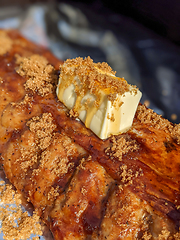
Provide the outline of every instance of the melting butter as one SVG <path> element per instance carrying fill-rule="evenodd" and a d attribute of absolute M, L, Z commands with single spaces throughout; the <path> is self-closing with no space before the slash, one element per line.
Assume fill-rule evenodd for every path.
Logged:
<path fill-rule="evenodd" d="M 131 127 L 136 110 L 142 94 L 136 87 L 130 85 L 126 86 L 125 90 L 122 94 L 120 90 L 117 94 L 114 89 L 116 89 L 117 81 L 125 81 L 124 79 L 118 78 L 110 72 L 104 71 L 98 68 L 96 64 L 94 68 L 96 72 L 96 76 L 91 73 L 92 67 L 82 73 L 84 76 L 77 74 L 78 67 L 82 69 L 82 64 L 78 65 L 72 63 L 72 65 L 68 66 L 65 64 L 61 66 L 61 72 L 56 92 L 59 100 L 69 109 L 73 110 L 81 121 L 84 122 L 85 126 L 93 131 L 99 138 L 104 139 L 108 137 L 113 134 L 117 134 L 122 133 L 126 131 Z M 98 80 L 93 86 L 93 90 L 91 90 L 91 86 L 84 86 L 81 80 L 82 76 L 83 77 L 88 79 L 88 74 L 92 78 L 94 75 L 97 79 L 97 74 L 101 74 L 101 79 L 108 77 L 110 82 L 112 77 L 112 84 L 116 79 L 116 85 L 112 86 L 112 91 L 114 95 L 113 100 L 108 96 L 111 92 L 111 84 L 108 88 L 104 88 Z M 91 85 L 90 81 L 87 85 Z"/>

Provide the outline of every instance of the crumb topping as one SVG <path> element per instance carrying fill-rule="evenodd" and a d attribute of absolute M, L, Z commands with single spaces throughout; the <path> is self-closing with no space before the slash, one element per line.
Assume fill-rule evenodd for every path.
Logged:
<path fill-rule="evenodd" d="M 27 126 L 28 126 L 30 131 L 26 131 L 21 135 L 20 144 L 17 142 L 20 153 L 20 157 L 15 159 L 15 160 L 25 172 L 36 163 L 38 162 L 39 156 L 39 152 L 45 149 L 52 143 L 53 139 L 53 132 L 56 127 L 57 126 L 53 123 L 53 119 L 51 114 L 49 113 L 45 113 L 40 117 L 36 116 L 31 119 L 27 122 Z"/>
<path fill-rule="evenodd" d="M 172 133 L 172 137 L 176 140 L 179 145 L 180 143 L 180 124 L 175 124 L 173 129 L 172 130 L 171 135 Z"/>
<path fill-rule="evenodd" d="M 135 151 L 139 149 L 139 147 L 136 141 L 130 138 L 130 136 L 126 135 L 120 135 L 116 136 L 112 136 L 110 139 L 111 143 L 112 143 L 111 147 L 109 147 L 105 150 L 106 156 L 107 154 L 110 158 L 117 157 L 120 162 L 122 159 L 123 154 L 127 154 L 126 153 Z"/>
<path fill-rule="evenodd" d="M 58 176 L 66 174 L 69 170 L 70 169 L 74 167 L 73 157 L 77 154 L 77 149 L 75 145 L 73 144 L 71 139 L 67 136 L 62 133 L 61 134 L 57 133 L 53 133 L 55 134 L 52 134 L 51 145 L 42 151 L 39 155 L 39 167 L 36 169 L 34 169 L 32 175 L 36 175 L 40 173 L 43 169 L 48 169 L 53 175 Z"/>
<path fill-rule="evenodd" d="M 11 185 L 7 184 L 5 185 L 4 181 L 1 181 L 0 186 L 0 198 L 1 202 L 9 204 L 14 204 L 18 205 L 21 204 L 21 195 L 16 192 L 12 187 Z"/>
<path fill-rule="evenodd" d="M 149 232 L 146 231 L 146 233 L 145 231 L 142 237 L 143 240 L 149 240 L 153 237 L 152 236 Z"/>
<path fill-rule="evenodd" d="M 69 161 L 69 157 L 73 156 L 76 152 L 77 150 L 75 146 L 72 143 L 70 138 L 62 134 L 62 135 L 57 134 L 57 137 L 55 134 L 53 140 L 52 145 L 55 146 L 60 143 L 62 148 L 61 152 L 61 156 L 57 155 L 56 161 L 54 165 L 49 166 L 49 170 L 54 174 L 58 176 L 59 175 L 65 174 L 67 173 L 69 168 L 74 166 L 74 163 Z M 42 152 L 41 157 L 40 164 L 41 162 L 41 167 L 45 167 L 48 162 L 52 157 L 51 155 L 53 154 L 51 150 L 47 149 L 46 150 Z M 64 155 L 63 153 L 64 151 L 65 153 Z"/>
<path fill-rule="evenodd" d="M 122 177 L 121 181 L 124 183 L 127 183 L 128 185 L 133 183 L 132 180 L 133 175 L 133 171 L 130 169 L 128 169 L 127 165 L 123 165 L 120 167 L 121 173 L 121 177 Z"/>
<path fill-rule="evenodd" d="M 24 172 L 27 172 L 28 169 L 32 167 L 35 163 L 37 163 L 38 158 L 37 157 L 38 147 L 35 143 L 34 145 L 35 139 L 34 134 L 28 131 L 26 131 L 21 135 L 21 139 L 17 139 L 16 145 L 12 148 L 12 152 L 11 153 L 13 157 L 12 160 L 10 156 L 8 157 L 15 163 L 19 165 Z M 17 152 L 16 150 L 17 148 Z M 16 155 L 17 154 L 19 155 Z"/>
<path fill-rule="evenodd" d="M 24 107 L 26 105 L 31 108 L 32 106 L 33 97 L 28 96 L 28 94 L 25 95 L 23 100 L 19 102 L 11 102 L 11 105 L 15 107 L 16 108 L 20 108 L 20 109 Z"/>
<path fill-rule="evenodd" d="M 135 173 L 131 170 L 133 169 L 128 169 L 128 167 L 125 163 L 124 165 L 120 166 L 120 170 L 119 168 L 120 172 L 121 180 L 123 184 L 123 187 L 125 187 L 129 185 L 132 185 L 133 183 L 133 178 L 137 178 L 138 176 L 142 176 L 143 174 L 143 170 L 141 168 L 137 171 Z"/>
<path fill-rule="evenodd" d="M 56 198 L 58 195 L 59 197 L 59 190 L 58 192 L 59 188 L 58 185 L 56 188 L 52 187 L 51 188 L 49 192 L 48 193 L 48 200 Z"/>
<path fill-rule="evenodd" d="M 123 95 L 126 92 L 130 90 L 130 86 L 124 78 L 119 78 L 115 76 L 115 72 L 113 72 L 110 66 L 106 63 L 94 63 L 92 59 L 88 57 L 84 59 L 80 57 L 79 57 L 75 59 L 67 59 L 61 67 L 60 79 L 69 74 L 71 76 L 78 76 L 78 82 L 80 83 L 77 83 L 77 79 L 71 79 L 75 87 L 75 91 L 77 95 L 86 96 L 84 95 L 88 92 L 96 96 L 96 101 L 93 103 L 98 106 L 101 96 L 101 90 L 105 91 L 107 94 L 108 98 L 112 103 L 117 98 L 117 94 Z M 136 90 L 135 86 L 133 89 Z"/>
<path fill-rule="evenodd" d="M 159 234 L 158 239 L 161 240 L 168 239 L 169 235 L 170 237 L 170 232 L 164 227 L 161 232 L 161 234 Z"/>
<path fill-rule="evenodd" d="M 157 129 L 161 129 L 165 131 L 165 132 L 169 132 L 173 127 L 171 123 L 166 119 L 162 118 L 162 116 L 155 113 L 152 109 L 148 109 L 143 105 L 139 105 L 137 109 L 137 119 L 140 120 L 141 123 L 145 124 L 149 124 Z"/>
<path fill-rule="evenodd" d="M 71 117 L 77 118 L 79 116 L 78 112 L 73 110 L 74 109 L 70 109 L 69 114 L 70 118 Z"/>
<path fill-rule="evenodd" d="M 110 116 L 109 112 L 107 115 L 107 119 L 108 119 L 113 122 L 115 121 L 115 117 L 113 113 L 112 112 L 111 116 Z"/>
<path fill-rule="evenodd" d="M 32 55 L 32 56 L 28 58 L 24 57 L 16 56 L 16 62 L 19 66 L 20 67 L 16 70 L 19 75 L 28 77 L 27 78 L 27 80 L 25 84 L 25 88 L 26 90 L 30 89 L 31 90 L 35 93 L 35 92 L 39 95 L 44 96 L 54 91 L 55 83 L 57 81 L 57 77 L 55 73 L 55 70 L 53 66 L 49 64 L 45 57 L 38 55 Z"/>
<path fill-rule="evenodd" d="M 105 151 L 106 155 L 110 157 L 110 159 L 114 160 L 114 157 L 118 159 L 119 161 L 123 161 L 122 160 L 123 155 L 129 152 L 137 151 L 139 148 L 139 147 L 136 141 L 132 139 L 131 138 L 129 135 L 120 135 L 116 136 L 112 136 L 110 139 L 110 140 L 112 144 L 111 146 L 105 149 Z M 120 188 L 122 191 L 123 187 L 133 184 L 133 180 L 134 176 L 135 178 L 143 174 L 143 173 L 142 169 L 137 170 L 139 171 L 134 172 L 130 169 L 127 168 L 129 167 L 125 164 L 123 164 L 122 166 L 121 164 L 119 171 L 119 175 L 121 176 L 121 180 L 123 184 L 123 186 L 120 185 Z"/>
<path fill-rule="evenodd" d="M 27 122 L 27 126 L 28 126 L 31 132 L 35 133 L 36 137 L 36 142 L 40 148 L 42 150 L 46 148 L 51 144 L 52 140 L 52 134 L 53 132 L 56 128 L 57 127 L 55 123 L 54 125 L 54 121 L 51 113 L 44 113 L 42 116 L 42 117 L 37 116 L 32 118 L 32 119 Z"/>
<path fill-rule="evenodd" d="M 28 216 L 28 212 L 24 212 L 21 207 L 22 202 L 21 199 L 21 195 L 17 193 L 17 191 L 13 189 L 11 185 L 7 184 L 1 182 L 0 189 L 0 200 L 2 204 L 3 202 L 3 206 L 4 207 L 0 206 L 0 216 L 1 226 L 0 231 L 2 231 L 4 236 L 3 235 L 3 239 L 8 240 L 14 240 L 29 239 L 31 235 L 31 234 L 42 235 L 41 225 L 40 225 L 39 221 L 39 217 L 35 211 L 32 216 Z M 9 205 L 11 204 L 15 204 L 15 206 L 13 205 Z M 37 240 L 37 237 L 33 238 Z"/>
<path fill-rule="evenodd" d="M 56 164 L 52 166 L 49 169 L 52 173 L 58 176 L 59 175 L 61 175 L 67 173 L 70 165 L 67 163 L 69 163 L 69 159 L 66 157 L 58 157 L 57 161 L 56 159 Z M 46 150 L 42 152 L 40 162 L 42 168 L 44 167 L 50 158 L 51 156 L 51 152 L 48 150 Z"/>
<path fill-rule="evenodd" d="M 9 37 L 6 32 L 2 31 L 0 31 L 0 55 L 4 55 L 5 54 L 9 51 L 11 50 L 13 42 Z"/>
<path fill-rule="evenodd" d="M 153 127 L 157 129 L 159 129 L 165 131 L 165 132 L 170 134 L 172 138 L 176 140 L 177 144 L 180 144 L 180 124 L 176 124 L 174 125 L 166 119 L 165 119 L 161 117 L 163 116 L 159 115 L 152 110 L 151 109 L 147 109 L 144 105 L 139 105 L 137 109 L 136 115 L 138 120 L 142 123 L 144 124 L 148 124 Z"/>
<path fill-rule="evenodd" d="M 86 164 L 87 162 L 92 160 L 92 156 L 90 155 L 86 158 L 82 157 L 84 158 L 81 159 L 77 168 L 79 170 L 85 170 L 86 168 Z"/>
<path fill-rule="evenodd" d="M 33 147 L 30 141 L 28 141 L 28 146 L 29 144 L 28 148 L 24 146 L 20 146 L 20 149 L 21 157 L 15 160 L 17 162 L 21 162 L 19 163 L 21 168 L 26 172 L 30 166 L 31 168 L 36 162 L 37 164 L 38 156 L 37 158 L 37 153 L 38 147 L 34 145 Z"/>
<path fill-rule="evenodd" d="M 179 240 L 180 238 L 180 229 L 179 227 L 179 232 L 177 232 L 174 236 L 175 240 Z"/>

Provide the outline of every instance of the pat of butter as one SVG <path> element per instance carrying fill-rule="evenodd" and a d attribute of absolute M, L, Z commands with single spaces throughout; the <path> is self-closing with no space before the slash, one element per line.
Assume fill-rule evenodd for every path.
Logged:
<path fill-rule="evenodd" d="M 112 134 L 117 134 L 125 132 L 131 127 L 136 110 L 142 94 L 136 87 L 130 85 L 122 78 L 116 77 L 109 67 L 108 65 L 94 63 L 90 58 L 82 59 L 81 57 L 74 60 L 67 60 L 61 67 L 61 72 L 56 92 L 59 99 L 68 109 L 72 109 L 76 116 L 84 123 L 86 127 L 91 129 L 100 139 L 105 139 Z"/>

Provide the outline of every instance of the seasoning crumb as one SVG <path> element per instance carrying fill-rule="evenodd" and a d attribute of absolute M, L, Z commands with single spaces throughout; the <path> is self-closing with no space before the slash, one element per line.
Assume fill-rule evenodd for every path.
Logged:
<path fill-rule="evenodd" d="M 173 125 L 166 119 L 162 118 L 162 116 L 156 113 L 151 109 L 146 108 L 146 106 L 144 105 L 139 105 L 137 109 L 137 118 L 140 122 L 144 124 L 148 124 L 157 129 L 161 129 L 165 131 L 165 132 L 169 132 L 173 129 Z"/>
<path fill-rule="evenodd" d="M 144 124 L 147 124 L 151 127 L 153 127 L 159 130 L 162 130 L 168 134 L 168 132 L 175 141 L 176 139 L 177 144 L 180 144 L 180 124 L 173 124 L 166 119 L 165 119 L 161 117 L 163 116 L 159 115 L 152 110 L 147 108 L 143 105 L 139 105 L 137 109 L 136 116 L 139 121 Z"/>
<path fill-rule="evenodd" d="M 39 217 L 35 211 L 32 216 L 28 216 L 28 212 L 22 210 L 21 203 L 22 203 L 21 199 L 21 195 L 15 190 L 14 190 L 10 184 L 5 184 L 5 182 L 1 181 L 0 190 L 0 199 L 1 203 L 0 210 L 1 231 L 3 232 L 3 239 L 8 240 L 16 240 L 25 239 L 23 240 L 30 238 L 31 234 L 38 235 L 42 235 L 41 225 L 40 225 L 39 221 Z M 16 204 L 15 206 L 10 204 Z M 37 237 L 33 239 L 38 239 Z"/>
<path fill-rule="evenodd" d="M 120 166 L 120 172 L 121 180 L 123 184 L 123 187 L 125 187 L 133 184 L 133 178 L 137 178 L 137 177 L 142 175 L 143 174 L 142 169 L 140 169 L 134 173 L 131 169 L 128 169 L 127 165 L 123 164 L 125 165 Z M 121 190 L 121 187 L 120 188 Z"/>
<path fill-rule="evenodd" d="M 130 136 L 126 135 L 119 135 L 117 136 L 112 136 L 110 139 L 111 143 L 112 143 L 111 147 L 107 148 L 105 151 L 106 155 L 108 155 L 110 157 L 115 157 L 119 159 L 120 162 L 122 159 L 123 154 L 127 154 L 126 153 L 135 151 L 139 149 L 139 147 L 136 141 L 130 138 Z"/>
<path fill-rule="evenodd" d="M 57 127 L 55 123 L 54 125 L 54 121 L 51 113 L 43 113 L 41 117 L 37 116 L 32 118 L 32 119 L 27 122 L 27 126 L 28 126 L 31 132 L 35 133 L 36 137 L 36 142 L 40 148 L 42 150 L 46 148 L 51 144 L 52 140 L 52 134 L 56 127 Z"/>
<path fill-rule="evenodd" d="M 79 114 L 71 109 L 69 112 L 69 116 L 72 117 L 76 118 L 80 115 Z"/>
<path fill-rule="evenodd" d="M 48 200 L 53 199 L 58 196 L 59 196 L 59 194 L 58 189 L 60 188 L 56 187 L 57 188 L 51 187 L 50 191 L 48 193 L 48 197 L 47 198 Z"/>
<path fill-rule="evenodd" d="M 152 237 L 152 235 L 146 231 L 143 235 L 142 238 L 144 240 L 150 240 Z"/>
<path fill-rule="evenodd" d="M 55 74 L 55 70 L 53 66 L 49 64 L 45 57 L 38 55 L 32 55 L 30 58 L 22 57 L 16 55 L 16 62 L 19 66 L 16 71 L 19 75 L 28 77 L 27 78 L 27 80 L 25 84 L 25 88 L 26 90 L 30 89 L 31 90 L 35 93 L 35 92 L 39 95 L 44 96 L 48 94 L 53 92 L 55 89 L 55 84 L 57 80 L 57 75 Z"/>
<path fill-rule="evenodd" d="M 173 138 L 177 141 L 177 144 L 180 144 L 180 124 L 175 124 L 173 129 L 172 130 L 171 134 Z"/>
<path fill-rule="evenodd" d="M 174 235 L 174 239 L 177 240 L 179 240 L 180 238 L 180 229 L 179 227 L 179 232 L 178 232 Z"/>
<path fill-rule="evenodd" d="M 27 105 L 27 107 L 32 108 L 32 105 L 33 97 L 28 96 L 28 94 L 26 94 L 23 99 L 22 101 L 18 102 L 11 102 L 11 105 L 17 108 L 22 109 L 23 109 L 24 106 Z"/>
<path fill-rule="evenodd" d="M 81 190 L 81 192 L 84 196 L 87 192 L 87 190 L 86 189 L 82 187 Z"/>
<path fill-rule="evenodd" d="M 161 240 L 168 239 L 169 235 L 170 237 L 170 232 L 165 228 L 163 228 L 161 232 L 161 234 L 159 234 L 158 239 Z"/>
<path fill-rule="evenodd" d="M 93 158 L 90 156 L 88 156 L 88 159 L 84 158 L 83 157 L 80 161 L 80 163 L 78 167 L 80 169 L 86 170 L 85 169 L 85 164 L 86 162 L 91 160 Z"/>

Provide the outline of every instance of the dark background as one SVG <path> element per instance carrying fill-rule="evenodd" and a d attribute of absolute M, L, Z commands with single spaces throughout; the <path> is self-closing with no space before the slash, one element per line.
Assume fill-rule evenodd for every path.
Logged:
<path fill-rule="evenodd" d="M 151 1 L 143 0 L 120 0 L 122 1 L 115 0 L 107 1 L 109 0 L 104 0 L 102 4 L 107 7 L 118 13 L 131 17 L 145 26 L 151 29 L 160 35 L 172 41 L 177 44 L 180 44 L 180 0 L 149 0 Z"/>
<path fill-rule="evenodd" d="M 178 0 L 118 0 L 79 0 L 70 1 L 68 0 L 63 2 L 68 3 L 82 4 L 87 7 L 94 9 L 95 12 L 111 11 L 115 13 L 127 16 L 142 24 L 146 27 L 152 30 L 158 34 L 178 45 L 180 45 L 180 1 Z M 0 6 L 19 5 L 23 6 L 24 5 L 37 3 L 42 2 L 51 4 L 57 2 L 62 2 L 64 1 L 46 0 L 0 0 Z"/>

